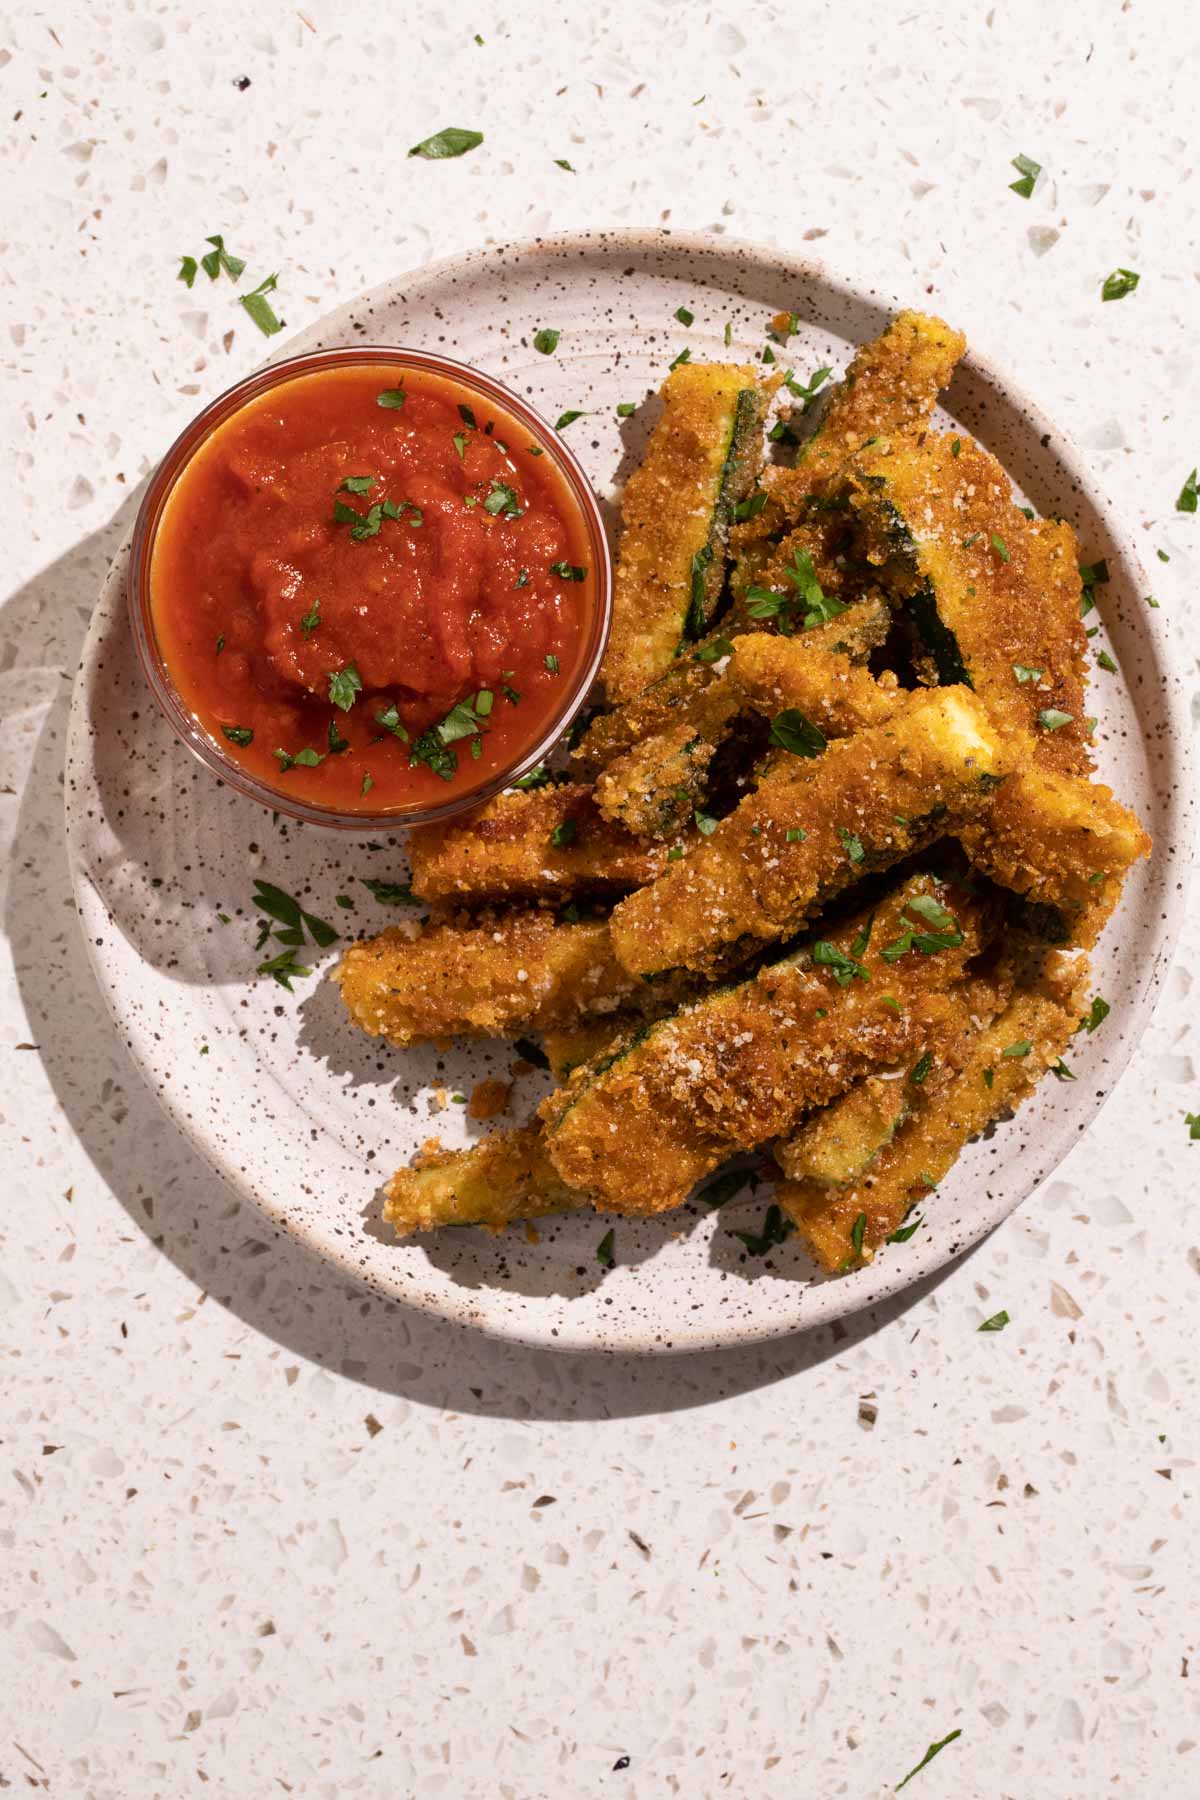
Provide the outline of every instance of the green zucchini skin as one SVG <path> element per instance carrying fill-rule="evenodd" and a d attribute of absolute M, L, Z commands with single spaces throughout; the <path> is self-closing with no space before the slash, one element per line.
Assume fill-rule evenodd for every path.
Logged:
<path fill-rule="evenodd" d="M 705 543 L 692 559 L 690 596 L 677 655 L 682 654 L 711 629 L 719 611 L 725 577 L 729 534 L 736 506 L 750 493 L 762 461 L 762 433 L 768 397 L 761 390 L 745 389 L 738 391 L 732 412 L 729 439 Z"/>

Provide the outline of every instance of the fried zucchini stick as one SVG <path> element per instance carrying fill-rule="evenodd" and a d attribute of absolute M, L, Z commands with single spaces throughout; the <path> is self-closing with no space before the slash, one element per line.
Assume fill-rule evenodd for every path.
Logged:
<path fill-rule="evenodd" d="M 735 507 L 752 488 L 762 453 L 762 421 L 772 387 L 753 366 L 696 363 L 677 367 L 662 386 L 663 414 L 650 439 L 644 459 L 627 484 L 622 503 L 623 526 L 616 569 L 612 633 L 600 675 L 611 700 L 627 699 L 668 668 L 683 642 L 701 638 L 709 628 L 723 586 L 729 530 Z"/>
<path fill-rule="evenodd" d="M 586 785 L 574 783 L 500 795 L 465 816 L 415 832 L 410 843 L 412 893 L 428 903 L 474 905 L 550 897 L 561 899 L 580 892 L 621 893 L 653 879 L 665 866 L 665 847 L 647 846 L 601 816 Z"/>
<path fill-rule="evenodd" d="M 871 1069 L 896 1064 L 934 1031 L 936 1021 L 956 1005 L 946 992 L 980 944 L 991 918 L 986 904 L 921 875 L 884 900 L 872 919 L 865 915 L 732 986 L 720 989 L 635 1032 L 603 1057 L 574 1072 L 567 1085 L 542 1103 L 547 1152 L 564 1183 L 590 1193 L 597 1207 L 627 1213 L 658 1212 L 680 1203 L 695 1183 L 732 1153 L 788 1133 L 802 1113 L 829 1100 Z M 953 912 L 952 929 L 913 935 L 909 923 L 913 907 Z"/>
<path fill-rule="evenodd" d="M 812 498 L 832 473 L 871 438 L 886 439 L 920 430 L 930 419 L 940 391 L 946 387 L 966 348 L 965 338 L 938 318 L 902 310 L 879 337 L 858 349 L 841 384 L 833 389 L 814 434 L 800 448 L 793 468 L 767 467 L 760 481 L 769 501 L 755 519 L 737 527 L 732 541 L 739 557 L 751 555 L 757 540 L 777 538 L 784 529 L 802 523 Z"/>
<path fill-rule="evenodd" d="M 629 972 L 644 975 L 675 968 L 706 970 L 722 947 L 747 938 L 769 940 L 798 931 L 812 911 L 871 869 L 888 867 L 985 805 L 989 794 L 1010 767 L 1003 744 L 980 705 L 966 688 L 908 695 L 889 722 L 833 743 L 815 760 L 792 756 L 773 767 L 752 793 L 690 855 L 617 906 L 609 922 L 617 957 Z"/>
<path fill-rule="evenodd" d="M 628 701 L 593 720 L 572 756 L 584 774 L 595 778 L 612 761 L 657 734 L 687 721 L 704 740 L 715 744 L 729 723 L 731 698 L 721 678 L 729 639 L 718 635 L 678 661 L 666 674 Z M 885 642 L 893 614 L 878 593 L 856 602 L 828 623 L 810 628 L 793 640 L 812 650 L 844 654 L 854 662 L 864 661 L 872 649 Z"/>
<path fill-rule="evenodd" d="M 1069 525 L 1027 518 L 1013 501 L 1010 479 L 996 460 L 968 437 L 930 434 L 920 444 L 903 439 L 864 451 L 852 462 L 849 491 L 852 508 L 862 528 L 859 548 L 911 614 L 927 681 L 971 684 L 1002 728 L 1028 737 L 1038 762 L 1065 772 L 1086 773 L 1091 765 L 1085 718 L 1086 639 L 1081 619 L 1077 544 Z"/>
<path fill-rule="evenodd" d="M 999 1017 L 974 1034 L 968 1049 L 943 1083 L 931 1078 L 909 1095 L 910 1114 L 862 1175 L 841 1188 L 810 1180 L 781 1183 L 774 1196 L 816 1261 L 828 1271 L 856 1263 L 855 1243 L 861 1244 L 862 1260 L 869 1260 L 903 1222 L 914 1203 L 925 1200 L 950 1169 L 966 1144 L 991 1122 L 1023 1102 L 1044 1073 L 1059 1058 L 1078 1024 L 1086 986 L 1086 963 L 1063 960 L 1053 960 L 1037 992 L 1017 993 Z"/>
<path fill-rule="evenodd" d="M 361 1028 L 398 1046 L 455 1035 L 494 1036 L 570 1025 L 594 1012 L 613 1012 L 623 1003 L 656 1000 L 662 991 L 631 978 L 615 959 L 605 921 L 558 922 L 551 912 L 532 909 L 498 913 L 469 924 L 433 920 L 411 934 L 399 925 L 351 946 L 333 972 L 350 1015 Z"/>
<path fill-rule="evenodd" d="M 436 1152 L 397 1172 L 387 1184 L 383 1217 L 402 1236 L 450 1225 L 476 1225 L 496 1233 L 515 1220 L 536 1217 L 585 1205 L 586 1199 L 565 1187 L 545 1153 L 541 1128 L 536 1124 L 491 1135 L 466 1150 Z"/>

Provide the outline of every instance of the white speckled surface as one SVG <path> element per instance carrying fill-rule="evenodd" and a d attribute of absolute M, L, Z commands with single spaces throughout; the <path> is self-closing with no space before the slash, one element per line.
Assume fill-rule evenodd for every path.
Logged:
<path fill-rule="evenodd" d="M 307 1796 L 881 1796 L 948 1730 L 964 1734 L 918 1777 L 914 1796 L 1192 1795 L 1199 1787 L 1194 1550 L 1197 1245 L 1190 1203 L 1199 1157 L 1182 1117 L 1200 1108 L 1192 989 L 1200 930 L 1185 935 L 1163 1008 L 1111 1104 L 1048 1186 L 949 1276 L 865 1323 L 758 1350 L 650 1364 L 580 1360 L 505 1347 L 364 1298 L 229 1199 L 165 1123 L 108 1026 L 76 933 L 62 848 L 60 783 L 66 694 L 92 601 L 140 479 L 186 415 L 262 354 L 226 288 L 175 286 L 176 257 L 217 229 L 262 272 L 278 266 L 288 327 L 431 255 L 547 229 L 658 221 L 801 246 L 933 305 L 1016 366 L 1045 408 L 1079 439 L 1139 537 L 1186 676 L 1200 693 L 1193 593 L 1199 525 L 1173 502 L 1196 457 L 1195 21 L 1164 6 L 1035 8 L 879 14 L 824 6 L 697 16 L 683 9 L 515 7 L 502 15 L 274 7 L 90 8 L 74 3 L 2 21 L 6 594 L 0 617 L 5 929 L 0 1286 L 5 1481 L 0 1489 L 0 1780 L 82 1798 L 290 1792 Z M 447 122 L 481 125 L 488 142 L 458 164 L 406 163 L 407 144 Z M 1137 294 L 1101 307 L 1098 283 L 1118 263 L 1142 272 Z M 1031 202 L 1007 192 L 1017 150 L 1047 165 Z M 1005 1334 L 976 1336 L 974 1326 L 1002 1305 L 1014 1316 Z"/>

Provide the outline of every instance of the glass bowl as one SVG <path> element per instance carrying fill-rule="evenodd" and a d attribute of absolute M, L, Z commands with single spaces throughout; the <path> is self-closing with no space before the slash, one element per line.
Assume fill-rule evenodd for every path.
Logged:
<path fill-rule="evenodd" d="M 413 826 L 442 821 L 475 807 L 517 781 L 544 760 L 580 711 L 597 673 L 608 640 L 612 609 L 612 565 L 606 533 L 595 493 L 580 463 L 555 431 L 522 398 L 494 378 L 440 354 L 422 350 L 358 345 L 285 358 L 240 381 L 205 408 L 178 437 L 157 468 L 139 509 L 133 537 L 128 588 L 129 614 L 139 657 L 152 692 L 180 741 L 211 773 L 237 791 L 290 818 L 342 830 L 367 833 L 398 824 Z M 202 444 L 249 402 L 297 377 L 349 366 L 418 370 L 442 377 L 482 403 L 502 407 L 528 431 L 561 476 L 590 547 L 594 600 L 584 631 L 584 649 L 558 706 L 536 740 L 475 786 L 430 803 L 415 800 L 369 811 L 346 811 L 301 799 L 284 787 L 259 778 L 229 755 L 183 701 L 160 645 L 151 606 L 151 567 L 157 532 L 175 484 Z"/>

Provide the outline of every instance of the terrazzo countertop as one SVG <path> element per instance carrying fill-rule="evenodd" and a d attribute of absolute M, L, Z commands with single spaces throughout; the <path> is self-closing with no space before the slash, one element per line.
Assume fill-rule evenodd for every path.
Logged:
<path fill-rule="evenodd" d="M 189 414 L 261 358 L 263 342 L 225 289 L 177 284 L 178 257 L 215 231 L 279 282 L 279 309 L 293 330 L 390 274 L 465 247 L 576 226 L 667 223 L 799 247 L 938 310 L 1003 357 L 1084 449 L 1139 537 L 1182 669 L 1200 697 L 1193 592 L 1200 519 L 1174 509 L 1197 457 L 1196 11 L 1159 4 L 880 9 L 842 5 L 460 9 L 66 1 L 1 21 L 5 596 L 0 613 L 0 805 L 4 834 L 0 1292 L 5 1476 L 0 1491 L 0 1788 L 98 1800 L 210 1795 L 541 1797 L 886 1796 L 934 1741 L 961 1732 L 915 1779 L 913 1796 L 1185 1796 L 1200 1792 L 1195 1526 L 1199 1235 L 1190 1208 L 1200 1163 L 1184 1114 L 1200 1110 L 1194 994 L 1200 926 L 1185 933 L 1159 1014 L 1113 1100 L 1052 1180 L 968 1259 L 877 1318 L 748 1351 L 641 1362 L 558 1356 L 504 1346 L 364 1296 L 232 1199 L 163 1118 L 108 1024 L 79 939 L 63 846 L 61 767 L 69 689 L 90 610 L 143 478 Z M 407 145 L 449 122 L 484 129 L 485 146 L 457 163 L 408 161 Z M 1141 273 L 1136 294 L 1102 305 L 1100 282 L 1118 265 Z M 1018 152 L 1045 165 L 1031 200 L 1009 192 Z M 1004 1307 L 1009 1329 L 979 1336 L 980 1318 Z"/>

